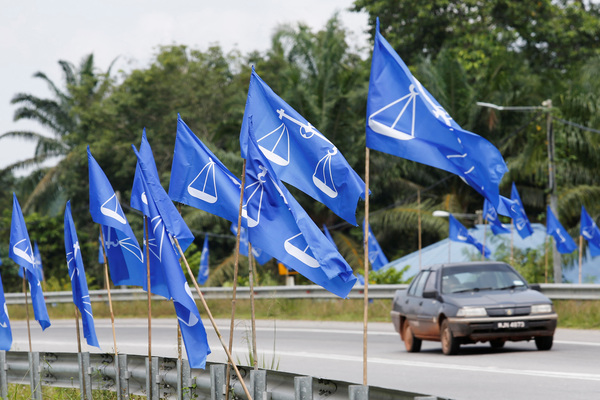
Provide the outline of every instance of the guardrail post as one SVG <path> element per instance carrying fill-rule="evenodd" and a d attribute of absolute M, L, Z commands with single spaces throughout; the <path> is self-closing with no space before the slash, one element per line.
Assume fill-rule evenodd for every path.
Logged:
<path fill-rule="evenodd" d="M 6 353 L 3 349 L 0 353 L 0 396 L 4 399 L 8 399 L 8 384 L 7 373 L 8 365 L 6 362 Z"/>
<path fill-rule="evenodd" d="M 92 387 L 91 382 L 92 376 L 90 366 L 90 355 L 88 351 L 83 353 L 78 353 L 79 378 L 81 398 L 83 400 L 92 400 Z"/>
<path fill-rule="evenodd" d="M 226 391 L 225 384 L 225 376 L 226 364 L 220 364 L 218 365 L 210 365 L 211 383 L 211 400 L 224 400 Z"/>
<path fill-rule="evenodd" d="M 349 400 L 368 400 L 368 386 L 362 385 L 350 385 L 348 386 L 349 396 Z"/>
<path fill-rule="evenodd" d="M 192 397 L 192 386 L 191 371 L 188 360 L 183 359 L 181 360 L 177 359 L 177 398 L 179 400 L 190 400 Z"/>
<path fill-rule="evenodd" d="M 118 360 L 117 369 L 118 367 L 118 390 L 117 399 L 120 400 L 125 399 L 129 399 L 129 380 L 130 374 L 128 370 L 128 365 L 127 354 L 118 354 L 117 360 Z"/>
<path fill-rule="evenodd" d="M 31 387 L 32 399 L 37 400 L 42 400 L 42 393 L 40 367 L 40 352 L 28 352 L 29 363 L 30 385 Z"/>
<path fill-rule="evenodd" d="M 254 370 L 254 369 L 250 371 L 250 381 L 252 397 L 255 400 L 266 400 L 267 396 L 266 371 L 264 370 Z"/>
<path fill-rule="evenodd" d="M 309 376 L 303 376 L 301 377 L 294 377 L 295 400 L 312 400 L 313 398 L 312 387 L 312 383 L 313 379 Z"/>
<path fill-rule="evenodd" d="M 148 359 L 146 356 L 146 388 L 147 396 L 152 399 L 159 399 L 159 357 L 152 357 L 151 363 L 152 371 L 152 376 L 149 376 Z"/>

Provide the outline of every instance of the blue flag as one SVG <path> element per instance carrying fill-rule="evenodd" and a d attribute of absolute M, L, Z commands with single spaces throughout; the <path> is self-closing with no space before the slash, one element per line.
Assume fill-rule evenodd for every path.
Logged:
<path fill-rule="evenodd" d="M 555 241 L 558 252 L 565 254 L 570 253 L 576 250 L 577 248 L 576 244 L 568 233 L 560 223 L 551 210 L 550 206 L 547 206 L 547 234 L 552 235 Z"/>
<path fill-rule="evenodd" d="M 328 240 L 333 244 L 337 251 L 337 246 L 330 233 L 325 224 L 323 224 L 323 231 Z"/>
<path fill-rule="evenodd" d="M 34 241 L 34 253 L 35 267 L 38 274 L 38 277 L 39 281 L 44 281 L 44 275 L 41 256 L 38 246 L 37 241 Z"/>
<path fill-rule="evenodd" d="M 325 205 L 338 215 L 353 225 L 357 225 L 355 216 L 358 199 L 364 198 L 365 183 L 350 166 L 344 157 L 334 145 L 320 132 L 276 94 L 272 90 L 256 73 L 253 68 L 251 77 L 240 138 L 242 157 L 247 159 L 248 125 L 247 118 L 252 117 L 254 133 L 259 147 L 263 154 L 270 162 L 273 170 L 281 180 L 294 186 Z"/>
<path fill-rule="evenodd" d="M 259 148 L 252 133 L 250 133 L 247 152 L 246 184 L 244 196 L 245 200 L 242 213 L 247 225 L 249 241 L 323 288 L 343 298 L 347 296 L 357 279 L 353 274 L 352 269 L 283 185 L 271 168 L 270 164 Z"/>
<path fill-rule="evenodd" d="M 83 328 L 83 333 L 86 340 L 87 344 L 91 346 L 100 347 L 96 335 L 94 321 L 91 304 L 79 242 L 71 213 L 71 208 L 70 201 L 67 200 L 64 218 L 64 236 L 66 256 L 69 276 L 71 281 L 73 300 L 81 315 Z"/>
<path fill-rule="evenodd" d="M 378 270 L 382 267 L 388 264 L 389 262 L 382 250 L 377 240 L 372 231 L 369 225 L 368 244 L 368 257 L 374 271 Z M 365 223 L 363 220 L 363 228 Z M 363 232 L 364 234 L 364 227 Z"/>
<path fill-rule="evenodd" d="M 164 220 L 165 216 L 161 214 L 154 197 L 158 186 L 145 185 L 148 178 L 148 168 L 141 156 L 134 148 L 140 168 L 138 178 L 146 197 L 149 223 L 148 232 L 148 238 L 151 266 L 155 265 L 159 266 L 161 274 L 168 288 L 169 296 L 173 302 L 178 319 L 189 362 L 192 368 L 205 368 L 206 359 L 210 352 L 205 329 L 190 289 L 179 263 L 179 254 L 173 246 L 174 239 L 167 230 L 167 225 Z M 160 188 L 166 196 L 164 189 Z"/>
<path fill-rule="evenodd" d="M 104 238 L 104 249 L 110 270 L 111 279 L 115 285 L 130 285 L 146 287 L 146 270 L 143 253 L 118 200 L 116 194 L 104 172 L 92 155 L 88 145 L 87 153 L 88 157 L 90 213 L 94 222 L 100 224 Z M 103 249 L 101 248 L 99 254 L 99 263 L 104 263 Z"/>
<path fill-rule="evenodd" d="M 600 230 L 597 226 L 595 222 L 587 212 L 584 206 L 582 204 L 581 214 L 580 231 L 580 235 L 584 237 L 587 241 L 590 248 L 590 251 L 593 257 L 600 255 Z"/>
<path fill-rule="evenodd" d="M 450 214 L 449 217 L 449 236 L 450 240 L 458 242 L 468 243 L 473 245 L 478 249 L 480 253 L 483 253 L 486 258 L 489 258 L 491 255 L 489 248 L 485 247 L 476 239 L 472 236 L 464 226 Z"/>
<path fill-rule="evenodd" d="M 502 199 L 507 208 L 519 235 L 524 239 L 532 235 L 533 234 L 533 230 L 525 212 L 524 207 L 515 185 L 513 181 L 511 193 L 511 202 L 507 198 Z"/>
<path fill-rule="evenodd" d="M 200 264 L 197 281 L 201 286 L 208 280 L 209 274 L 209 254 L 208 239 L 208 235 L 206 235 L 204 241 L 201 257 Z"/>
<path fill-rule="evenodd" d="M 15 194 L 13 192 L 13 207 L 9 248 L 9 257 L 16 263 L 26 271 L 26 277 L 29 283 L 35 319 L 38 321 L 43 331 L 51 325 L 47 311 L 43 293 L 35 265 L 35 258 L 21 209 Z"/>
<path fill-rule="evenodd" d="M 241 183 L 196 136 L 178 114 L 177 133 L 169 187 L 169 195 L 172 200 L 197 208 L 237 223 L 240 199 Z"/>
<path fill-rule="evenodd" d="M 367 104 L 366 144 L 368 148 L 373 149 L 445 170 L 457 175 L 496 206 L 499 201 L 499 184 L 503 176 L 508 169 L 498 149 L 485 139 L 480 136 L 461 128 L 412 74 L 399 56 L 379 32 L 378 19 L 374 46 Z"/>
<path fill-rule="evenodd" d="M 261 265 L 263 265 L 267 262 L 273 258 L 268 254 L 262 250 L 255 246 L 252 246 L 252 254 L 255 260 Z M 246 228 L 245 229 L 242 225 L 241 229 L 240 238 L 239 253 L 247 257 L 248 257 L 248 247 L 249 249 L 248 240 L 248 236 Z M 237 233 L 237 223 L 232 223 L 230 230 L 235 236 Z"/>
<path fill-rule="evenodd" d="M 0 277 L 0 350 L 9 351 L 12 344 L 12 335 L 9 317 L 3 288 L 1 276 Z"/>
<path fill-rule="evenodd" d="M 151 147 L 146 137 L 146 133 L 144 128 L 139 153 L 135 152 L 138 156 L 138 162 L 135 173 L 131 196 L 131 206 L 149 217 L 150 213 L 148 206 L 147 193 L 144 192 L 144 186 L 141 181 L 140 159 L 143 160 L 145 179 L 145 185 L 153 191 L 155 204 L 161 214 L 164 218 L 164 223 L 168 232 L 174 237 L 177 238 L 181 247 L 184 252 L 193 241 L 194 237 L 178 211 L 169 197 L 161 185 Z M 238 199 L 238 210 L 239 208 L 239 197 Z"/>
<path fill-rule="evenodd" d="M 510 233 L 510 230 L 504 227 L 499 219 L 498 214 L 494 206 L 490 204 L 490 202 L 486 199 L 484 199 L 483 213 L 484 219 L 488 221 L 491 227 L 492 232 L 496 235 L 504 233 Z"/>

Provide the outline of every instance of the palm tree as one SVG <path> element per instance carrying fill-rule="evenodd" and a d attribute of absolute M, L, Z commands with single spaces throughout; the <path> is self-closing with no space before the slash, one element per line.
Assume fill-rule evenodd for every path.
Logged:
<path fill-rule="evenodd" d="M 20 106 L 14 113 L 14 121 L 29 120 L 36 121 L 49 130 L 52 135 L 48 136 L 37 132 L 27 131 L 11 131 L 0 135 L 0 139 L 5 138 L 21 138 L 29 141 L 36 142 L 34 156 L 28 159 L 20 161 L 6 167 L 4 171 L 11 171 L 36 166 L 51 158 L 68 156 L 71 149 L 77 141 L 72 136 L 77 134 L 79 119 L 74 109 L 83 106 L 103 97 L 111 87 L 110 72 L 113 62 L 106 73 L 99 73 L 94 66 L 94 57 L 92 53 L 83 58 L 78 68 L 68 61 L 60 60 L 59 64 L 62 70 L 64 78 L 64 88 L 60 88 L 42 72 L 35 73 L 34 77 L 39 78 L 46 82 L 52 94 L 52 98 L 41 98 L 25 93 L 17 93 L 10 102 Z M 56 185 L 56 176 L 60 168 L 60 164 L 44 170 L 42 177 L 33 189 L 23 207 L 26 210 L 33 206 L 37 208 L 47 210 L 49 205 L 48 198 L 56 199 L 59 197 Z M 43 195 L 45 202 L 39 202 Z"/>

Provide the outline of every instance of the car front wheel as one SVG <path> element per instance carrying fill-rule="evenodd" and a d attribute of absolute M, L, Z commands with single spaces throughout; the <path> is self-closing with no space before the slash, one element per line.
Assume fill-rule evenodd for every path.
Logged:
<path fill-rule="evenodd" d="M 405 320 L 404 325 L 403 340 L 404 340 L 406 351 L 412 353 L 419 352 L 421 348 L 422 340 L 415 338 L 409 323 Z"/>
<path fill-rule="evenodd" d="M 553 336 L 544 336 L 540 337 L 536 337 L 535 339 L 535 343 L 538 350 L 542 351 L 546 351 L 551 349 L 553 344 Z"/>
<path fill-rule="evenodd" d="M 449 326 L 448 320 L 443 320 L 441 327 L 441 341 L 443 354 L 448 355 L 455 355 L 459 353 L 460 343 L 457 338 L 454 337 L 452 332 Z"/>

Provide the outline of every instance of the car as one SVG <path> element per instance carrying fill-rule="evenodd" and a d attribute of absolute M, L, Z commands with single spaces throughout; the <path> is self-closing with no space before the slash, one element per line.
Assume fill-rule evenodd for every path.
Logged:
<path fill-rule="evenodd" d="M 395 291 L 391 315 L 394 328 L 400 335 L 408 352 L 420 352 L 422 340 L 440 341 L 444 355 L 458 355 L 461 345 L 482 342 L 489 342 L 492 348 L 502 348 L 506 341 L 525 341 L 534 340 L 538 350 L 551 350 L 558 317 L 555 311 L 551 300 L 541 293 L 539 285 L 529 285 L 523 277 L 511 266 L 502 262 L 473 262 L 440 264 L 424 267 L 413 280 L 407 289 Z"/>

